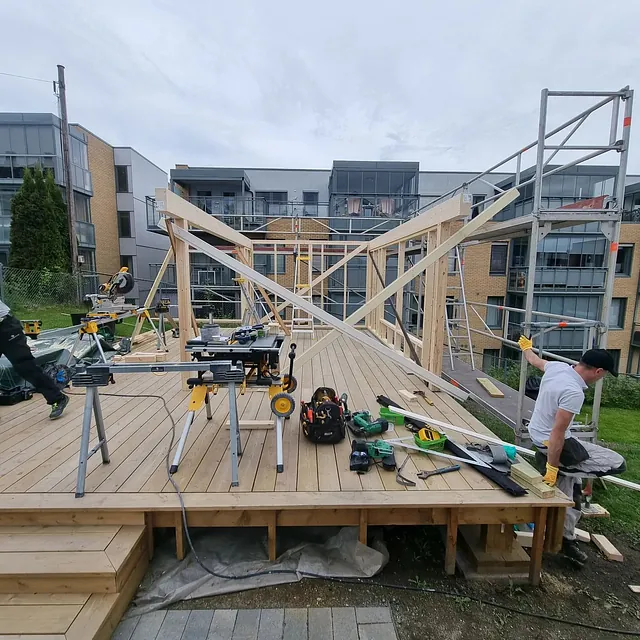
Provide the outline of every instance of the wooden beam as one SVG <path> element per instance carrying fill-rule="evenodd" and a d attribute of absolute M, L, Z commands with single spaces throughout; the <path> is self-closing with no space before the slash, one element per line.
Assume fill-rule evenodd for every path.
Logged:
<path fill-rule="evenodd" d="M 448 512 L 447 524 L 446 541 L 445 564 L 445 572 L 449 575 L 455 575 L 458 527 L 458 509 L 450 509 Z"/>
<path fill-rule="evenodd" d="M 172 248 L 169 248 L 147 296 L 144 303 L 144 308 L 149 308 L 153 301 L 155 295 L 168 266 L 173 258 L 173 252 Z M 138 316 L 131 338 L 132 343 L 139 334 L 144 323 L 145 317 L 143 316 Z"/>
<path fill-rule="evenodd" d="M 366 546 L 368 541 L 368 513 L 366 509 L 361 509 L 359 513 L 359 542 Z"/>
<path fill-rule="evenodd" d="M 400 276 L 396 280 L 374 296 L 364 305 L 344 321 L 347 325 L 355 325 L 391 296 L 400 290 L 408 283 L 428 267 L 436 262 L 483 224 L 492 218 L 500 211 L 518 197 L 519 193 L 517 189 L 510 189 L 480 214 L 460 229 Z M 333 330 L 298 357 L 297 364 L 301 366 L 326 347 L 339 336 Z M 425 360 L 424 353 L 421 360 Z"/>
<path fill-rule="evenodd" d="M 290 329 L 285 324 L 280 315 L 277 311 L 268 293 L 261 285 L 254 283 L 256 287 L 274 316 L 280 327 L 287 337 L 291 335 Z M 238 250 L 236 254 L 240 261 L 247 266 L 251 266 L 248 262 L 242 251 Z M 275 265 L 275 271 L 277 274 L 277 262 Z"/>
<path fill-rule="evenodd" d="M 464 197 L 460 194 L 449 199 L 379 236 L 370 242 L 370 250 L 375 250 L 425 234 L 426 231 L 443 223 L 466 217 L 470 214 L 470 204 L 462 202 Z"/>
<path fill-rule="evenodd" d="M 592 534 L 591 540 L 609 561 L 610 560 L 619 562 L 623 562 L 623 556 L 613 544 L 602 534 Z"/>
<path fill-rule="evenodd" d="M 368 246 L 368 241 L 359 245 L 352 251 L 346 255 L 339 261 L 324 272 L 312 281 L 311 286 L 315 286 L 321 283 L 329 276 L 342 267 L 355 256 L 366 250 Z M 277 306 L 276 308 L 279 312 L 290 304 L 289 302 L 285 301 Z M 300 295 L 304 295 L 311 287 L 301 287 L 298 293 Z M 262 322 L 267 322 L 271 316 L 269 315 L 262 318 Z"/>
<path fill-rule="evenodd" d="M 252 240 L 223 223 L 213 216 L 206 213 L 183 198 L 166 189 L 155 189 L 156 204 L 159 213 L 171 218 L 179 218 L 190 225 L 195 226 L 229 242 L 229 243 L 251 249 Z"/>
<path fill-rule="evenodd" d="M 369 335 L 340 320 L 256 271 L 185 230 L 176 227 L 173 232 L 181 239 L 195 248 L 233 270 L 259 284 L 332 327 L 361 343 L 419 377 L 438 386 L 454 397 L 464 401 L 468 397 L 467 393 L 422 368 Z"/>
<path fill-rule="evenodd" d="M 405 242 L 400 242 L 398 250 L 397 265 L 397 277 L 400 277 L 404 273 L 405 267 Z M 404 287 L 396 293 L 396 308 L 400 319 L 402 320 L 404 315 L 403 309 L 404 307 Z M 396 321 L 393 342 L 396 349 L 400 349 L 401 334 L 400 329 L 400 325 L 398 321 Z M 404 345 L 404 353 L 407 354 L 407 349 L 408 345 Z"/>
<path fill-rule="evenodd" d="M 482 377 L 478 377 L 477 381 L 489 395 L 490 397 L 495 398 L 505 398 L 504 393 L 488 378 Z"/>

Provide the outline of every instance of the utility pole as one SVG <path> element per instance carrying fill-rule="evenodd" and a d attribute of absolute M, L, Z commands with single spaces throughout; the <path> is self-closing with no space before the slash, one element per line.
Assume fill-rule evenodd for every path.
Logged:
<path fill-rule="evenodd" d="M 75 273 L 78 268 L 78 252 L 76 236 L 76 227 L 75 204 L 73 192 L 70 144 L 70 137 L 66 98 L 66 88 L 64 72 L 66 68 L 62 65 L 57 65 L 58 71 L 58 81 L 57 85 L 61 119 L 61 128 L 63 159 L 63 167 L 65 182 L 68 213 L 69 239 L 70 243 L 72 267 L 72 272 Z"/>

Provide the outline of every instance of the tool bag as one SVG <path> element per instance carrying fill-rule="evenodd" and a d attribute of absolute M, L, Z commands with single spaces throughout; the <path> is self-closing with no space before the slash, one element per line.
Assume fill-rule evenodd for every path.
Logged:
<path fill-rule="evenodd" d="M 309 403 L 301 402 L 301 410 L 300 419 L 304 435 L 312 442 L 319 444 L 334 444 L 340 442 L 345 436 L 345 425 L 346 395 L 339 399 L 334 389 L 327 387 L 319 387 L 314 393 Z"/>

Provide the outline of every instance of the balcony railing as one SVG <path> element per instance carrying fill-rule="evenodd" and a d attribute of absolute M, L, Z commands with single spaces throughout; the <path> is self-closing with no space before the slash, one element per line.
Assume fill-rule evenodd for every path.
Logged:
<path fill-rule="evenodd" d="M 267 232 L 269 223 L 282 218 L 292 218 L 315 219 L 319 221 L 317 232 L 335 233 L 347 235 L 378 235 L 393 228 L 402 222 L 403 218 L 384 214 L 374 208 L 365 207 L 353 208 L 349 214 L 343 214 L 343 210 L 334 203 L 316 203 L 312 204 L 297 202 L 268 202 L 262 198 L 211 196 L 196 196 L 188 199 L 191 203 L 235 229 L 244 232 Z M 147 198 L 147 227 L 152 230 L 157 229 L 160 217 L 153 199 Z"/>
<path fill-rule="evenodd" d="M 95 235 L 95 229 L 94 224 L 80 221 L 76 221 L 76 233 L 78 245 L 84 248 L 96 248 Z"/>
<path fill-rule="evenodd" d="M 598 267 L 537 267 L 534 286 L 535 291 L 580 291 L 599 292 L 604 290 L 607 269 Z M 526 291 L 528 272 L 528 267 L 518 267 L 509 269 L 508 280 L 508 287 L 510 291 L 522 292 Z"/>
<path fill-rule="evenodd" d="M 636 207 L 629 210 L 624 210 L 622 214 L 622 221 L 625 222 L 640 223 L 640 207 Z"/>

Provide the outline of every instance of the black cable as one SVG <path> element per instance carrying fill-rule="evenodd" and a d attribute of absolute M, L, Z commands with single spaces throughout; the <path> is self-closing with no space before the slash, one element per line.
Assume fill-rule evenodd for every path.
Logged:
<path fill-rule="evenodd" d="M 435 588 L 395 584 L 357 578 L 346 578 L 334 577 L 290 569 L 276 569 L 259 571 L 242 575 L 227 575 L 218 573 L 205 565 L 198 555 L 193 545 L 187 520 L 186 510 L 181 489 L 175 481 L 170 471 L 170 456 L 176 436 L 176 424 L 164 397 L 151 394 L 124 394 L 104 393 L 103 396 L 134 398 L 151 398 L 160 400 L 171 423 L 172 429 L 171 437 L 165 460 L 168 479 L 176 492 L 180 505 L 185 536 L 196 563 L 207 573 L 219 579 L 232 580 L 241 580 L 270 575 L 293 575 L 324 580 L 342 584 L 374 586 L 398 590 L 434 594 L 452 598 L 464 597 L 471 601 L 521 615 L 606 633 L 635 637 L 640 637 L 640 631 L 631 631 L 600 626 L 540 613 L 527 611 L 475 596 L 458 593 Z M 71 393 L 70 395 L 84 395 Z"/>

